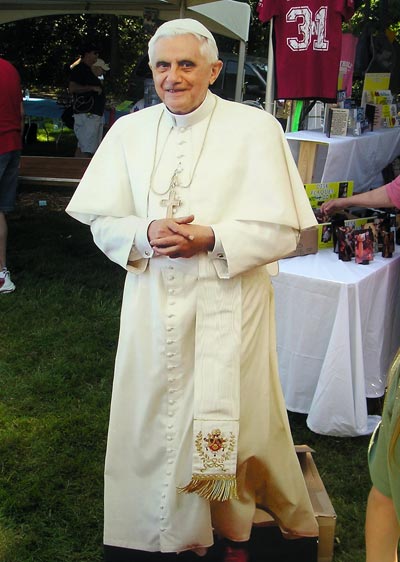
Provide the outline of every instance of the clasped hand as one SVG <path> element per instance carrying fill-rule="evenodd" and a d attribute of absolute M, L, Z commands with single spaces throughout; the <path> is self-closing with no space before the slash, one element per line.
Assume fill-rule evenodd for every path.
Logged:
<path fill-rule="evenodd" d="M 214 244 L 214 233 L 211 227 L 192 224 L 194 219 L 194 215 L 185 217 L 161 219 L 151 222 L 148 228 L 148 239 L 154 251 L 155 255 L 166 256 L 172 258 L 176 258 L 180 257 L 189 258 L 201 252 L 213 250 Z"/>

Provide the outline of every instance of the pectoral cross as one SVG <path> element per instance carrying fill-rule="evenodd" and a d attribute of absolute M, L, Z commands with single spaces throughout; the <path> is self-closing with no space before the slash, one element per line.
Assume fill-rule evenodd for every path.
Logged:
<path fill-rule="evenodd" d="M 176 209 L 182 204 L 182 201 L 176 194 L 175 188 L 178 186 L 179 173 L 181 172 L 180 163 L 179 163 L 172 176 L 170 183 L 168 195 L 168 199 L 163 199 L 160 203 L 162 207 L 167 207 L 167 211 L 166 218 L 172 218 L 175 213 Z"/>
<path fill-rule="evenodd" d="M 177 197 L 174 187 L 169 192 L 168 199 L 165 199 L 161 200 L 161 206 L 166 207 L 167 207 L 167 211 L 166 218 L 173 218 L 173 216 L 177 208 L 182 204 L 182 200 Z"/>

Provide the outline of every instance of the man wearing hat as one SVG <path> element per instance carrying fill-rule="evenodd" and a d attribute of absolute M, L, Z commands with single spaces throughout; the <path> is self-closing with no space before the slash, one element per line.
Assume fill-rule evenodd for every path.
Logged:
<path fill-rule="evenodd" d="M 97 63 L 98 57 L 98 50 L 94 44 L 84 44 L 80 50 L 80 63 L 72 65 L 69 81 L 69 90 L 73 97 L 74 127 L 74 131 L 78 141 L 76 156 L 86 156 L 91 157 L 97 149 L 102 139 L 103 133 L 103 116 L 105 105 L 105 97 L 103 91 L 102 83 L 95 72 L 92 71 L 92 66 Z"/>
<path fill-rule="evenodd" d="M 101 58 L 97 58 L 96 62 L 93 64 L 91 68 L 96 77 L 98 77 L 100 81 L 104 80 L 104 72 L 106 72 L 110 70 L 110 66 L 102 59 Z"/>
<path fill-rule="evenodd" d="M 95 241 L 109 258 L 127 270 L 111 407 L 105 473 L 105 553 L 107 561 L 130 560 L 160 560 L 169 553 L 182 553 L 178 560 L 191 560 L 218 541 L 223 562 L 246 562 L 249 558 L 248 542 L 257 505 L 272 514 L 286 537 L 318 536 L 318 529 L 293 444 L 277 370 L 273 293 L 269 274 L 276 270 L 276 261 L 295 249 L 300 231 L 316 223 L 281 127 L 273 116 L 252 107 L 220 99 L 207 89 L 217 78 L 222 65 L 213 35 L 201 24 L 193 19 L 181 19 L 162 24 L 149 43 L 149 59 L 157 92 L 163 103 L 120 118 L 106 135 L 66 210 L 70 215 L 91 227 Z"/>

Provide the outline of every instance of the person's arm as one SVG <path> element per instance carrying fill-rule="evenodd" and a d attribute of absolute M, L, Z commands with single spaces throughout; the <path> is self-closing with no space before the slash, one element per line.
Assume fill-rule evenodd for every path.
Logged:
<path fill-rule="evenodd" d="M 99 94 L 101 94 L 103 89 L 99 86 L 93 85 L 83 85 L 76 83 L 78 82 L 70 81 L 68 87 L 70 93 L 73 94 L 79 94 L 91 92 L 93 91 Z"/>
<path fill-rule="evenodd" d="M 386 185 L 385 185 L 378 188 L 365 192 L 342 198 L 332 199 L 322 204 L 320 209 L 323 215 L 329 215 L 339 210 L 353 206 L 378 208 L 393 207 L 394 205 L 387 192 Z"/>
<path fill-rule="evenodd" d="M 397 549 L 400 536 L 400 529 L 392 499 L 384 495 L 373 486 L 369 494 L 367 507 L 365 532 L 366 548 L 366 562 L 398 562 Z"/>

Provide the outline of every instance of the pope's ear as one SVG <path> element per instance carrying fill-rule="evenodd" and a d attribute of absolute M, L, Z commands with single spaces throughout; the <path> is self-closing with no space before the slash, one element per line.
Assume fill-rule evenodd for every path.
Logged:
<path fill-rule="evenodd" d="M 211 85 L 215 82 L 219 75 L 221 71 L 223 66 L 223 62 L 220 60 L 219 60 L 212 64 L 212 70 L 210 80 L 210 85 Z"/>

